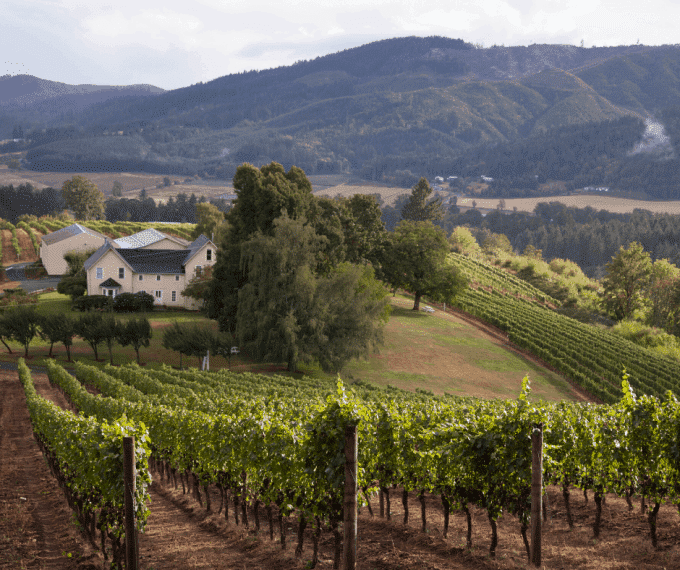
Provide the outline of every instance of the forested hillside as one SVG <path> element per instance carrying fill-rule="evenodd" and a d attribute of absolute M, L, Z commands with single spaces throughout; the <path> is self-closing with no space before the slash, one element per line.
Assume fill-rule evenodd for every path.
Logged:
<path fill-rule="evenodd" d="M 486 191 L 496 196 L 530 195 L 543 191 L 534 181 L 559 180 L 573 187 L 600 185 L 666 199 L 679 197 L 672 173 L 676 171 L 677 109 L 680 99 L 680 48 L 676 46 L 626 46 L 598 48 L 552 45 L 480 48 L 456 39 L 411 37 L 384 40 L 281 68 L 235 74 L 157 95 L 112 98 L 61 118 L 42 110 L 37 102 L 28 106 L 26 114 L 0 111 L 0 128 L 8 135 L 21 132 L 25 139 L 6 144 L 3 150 L 24 152 L 24 167 L 43 170 L 109 170 L 208 175 L 230 180 L 239 164 L 249 162 L 258 165 L 276 161 L 288 168 L 296 164 L 308 173 L 353 173 L 374 181 L 395 181 L 411 186 L 413 177 L 443 175 L 488 175 L 497 183 Z M 664 144 L 638 145 L 652 128 Z"/>

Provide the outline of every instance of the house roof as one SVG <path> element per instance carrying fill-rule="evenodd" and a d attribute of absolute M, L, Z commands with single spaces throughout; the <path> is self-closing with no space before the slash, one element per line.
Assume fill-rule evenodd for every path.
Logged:
<path fill-rule="evenodd" d="M 114 249 L 112 244 L 107 238 L 104 244 L 85 261 L 83 268 L 86 272 L 91 267 L 110 249 Z"/>
<path fill-rule="evenodd" d="M 121 286 L 118 282 L 111 278 L 110 278 L 105 281 L 98 286 L 103 287 L 116 287 L 120 288 Z"/>
<path fill-rule="evenodd" d="M 50 245 L 77 235 L 85 233 L 97 238 L 106 239 L 106 236 L 96 231 L 76 223 L 73 224 L 46 235 L 42 236 L 42 240 L 45 244 Z"/>
<path fill-rule="evenodd" d="M 86 272 L 109 251 L 113 251 L 118 257 L 130 267 L 133 273 L 155 274 L 178 274 L 185 273 L 184 265 L 207 243 L 212 243 L 206 236 L 202 235 L 189 245 L 188 249 L 179 250 L 159 249 L 122 248 L 116 248 L 113 243 L 108 240 L 91 256 L 85 262 L 83 267 Z"/>
<path fill-rule="evenodd" d="M 198 238 L 189 244 L 187 249 L 188 253 L 186 257 L 185 263 L 198 252 L 198 250 L 210 241 L 203 233 Z"/>
<path fill-rule="evenodd" d="M 165 239 L 169 239 L 178 243 L 186 247 L 190 244 L 188 241 L 183 239 L 168 235 L 153 228 L 149 228 L 140 232 L 114 240 L 114 242 L 120 249 L 142 248 Z"/>
<path fill-rule="evenodd" d="M 116 253 L 128 263 L 132 269 L 134 273 L 142 273 L 175 274 L 184 273 L 184 263 L 187 256 L 187 250 L 173 250 L 159 249 L 155 250 L 137 249 L 116 249 Z"/>

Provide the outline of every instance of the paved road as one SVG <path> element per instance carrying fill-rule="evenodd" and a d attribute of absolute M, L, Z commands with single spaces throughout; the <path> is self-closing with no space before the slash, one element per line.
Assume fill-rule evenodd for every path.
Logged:
<path fill-rule="evenodd" d="M 32 263 L 25 262 L 12 265 L 5 268 L 6 277 L 11 281 L 19 281 L 22 289 L 27 292 L 31 292 L 52 287 L 56 289 L 57 285 L 61 279 L 61 276 L 54 276 L 28 280 L 25 275 L 24 268 Z"/>

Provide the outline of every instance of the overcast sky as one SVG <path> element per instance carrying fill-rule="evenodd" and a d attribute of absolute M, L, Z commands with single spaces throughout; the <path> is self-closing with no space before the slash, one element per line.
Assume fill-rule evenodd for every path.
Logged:
<path fill-rule="evenodd" d="M 3 60 L 0 75 L 24 73 L 70 84 L 124 85 L 146 83 L 170 90 L 244 70 L 272 68 L 386 38 L 439 35 L 481 44 L 528 45 L 534 42 L 593 46 L 642 44 L 651 45 L 679 43 L 680 3 L 668 0 L 457 0 L 453 3 L 430 0 L 402 2 L 387 0 L 295 0 L 274 2 L 267 0 L 55 0 L 3 0 L 0 27 Z"/>

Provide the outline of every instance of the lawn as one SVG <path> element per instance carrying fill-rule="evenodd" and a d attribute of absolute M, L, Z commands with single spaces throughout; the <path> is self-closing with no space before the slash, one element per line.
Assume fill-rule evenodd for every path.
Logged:
<path fill-rule="evenodd" d="M 390 297 L 393 310 L 385 331 L 385 346 L 366 360 L 351 361 L 342 371 L 341 376 L 347 383 L 360 380 L 380 385 L 390 385 L 409 390 L 422 389 L 438 394 L 468 395 L 489 398 L 514 398 L 519 394 L 522 378 L 528 373 L 531 382 L 533 398 L 549 400 L 580 399 L 565 379 L 505 348 L 495 339 L 451 314 L 437 310 L 433 313 L 411 311 L 413 300 L 405 296 Z M 162 330 L 175 321 L 205 323 L 217 329 L 217 323 L 196 312 L 156 311 L 147 315 L 152 325 L 154 333 L 150 346 L 140 349 L 141 362 L 148 368 L 159 368 L 162 363 L 180 368 L 180 355 L 162 347 Z M 301 364 L 299 373 L 289 373 L 283 363 L 256 363 L 241 355 L 233 357 L 230 365 L 226 358 L 213 355 L 210 359 L 210 369 L 215 370 L 229 367 L 233 370 L 324 378 L 332 377 L 313 364 Z M 40 294 L 37 309 L 42 314 L 66 314 L 77 318 L 80 313 L 70 311 L 70 298 L 55 292 Z M 45 365 L 50 344 L 36 337 L 30 345 L 28 362 L 30 366 Z M 89 364 L 96 364 L 91 346 L 77 337 L 72 348 L 72 357 Z M 135 360 L 136 356 L 132 347 L 113 346 L 113 362 L 118 365 Z M 1 346 L 0 361 L 16 362 L 23 353 L 23 347 L 11 341 L 12 355 Z M 55 345 L 53 353 L 60 364 L 70 368 L 63 345 Z M 199 367 L 199 358 L 183 356 L 182 367 Z M 105 345 L 99 345 L 99 364 L 108 363 L 108 351 Z M 115 314 L 121 320 L 132 318 L 135 314 Z"/>

